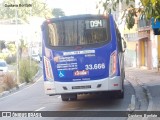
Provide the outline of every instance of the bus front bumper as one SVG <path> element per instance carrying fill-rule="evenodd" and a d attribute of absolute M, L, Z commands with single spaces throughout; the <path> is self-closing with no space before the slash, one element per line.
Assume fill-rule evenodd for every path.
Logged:
<path fill-rule="evenodd" d="M 54 81 L 56 82 L 45 81 L 44 84 L 45 93 L 48 95 L 56 95 L 61 94 L 78 93 L 76 94 L 85 93 L 101 92 L 108 91 L 123 91 L 122 84 L 123 84 L 122 80 L 120 76 L 114 76 L 116 77 L 102 79 L 100 80 L 81 81 L 75 82 L 58 82 Z"/>

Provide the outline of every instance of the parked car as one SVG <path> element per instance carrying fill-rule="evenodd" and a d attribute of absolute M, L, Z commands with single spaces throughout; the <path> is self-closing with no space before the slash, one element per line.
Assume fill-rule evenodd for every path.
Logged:
<path fill-rule="evenodd" d="M 8 72 L 8 66 L 5 60 L 0 60 L 0 72 Z"/>
<path fill-rule="evenodd" d="M 37 62 L 38 62 L 42 61 L 40 60 L 40 56 L 37 54 L 32 54 L 32 59 Z"/>

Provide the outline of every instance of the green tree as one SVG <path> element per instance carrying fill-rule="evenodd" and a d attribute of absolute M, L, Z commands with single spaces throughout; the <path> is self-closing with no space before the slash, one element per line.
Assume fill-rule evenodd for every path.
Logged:
<path fill-rule="evenodd" d="M 52 15 L 56 17 L 65 16 L 65 14 L 63 10 L 59 8 L 54 8 L 52 11 Z"/>
<path fill-rule="evenodd" d="M 31 0 L 31 3 L 29 0 L 27 1 L 28 0 L 4 0 L 1 4 L 0 15 L 0 19 L 6 19 L 15 18 L 15 14 L 17 9 L 18 17 L 19 18 L 20 18 L 24 20 L 24 21 L 28 21 L 28 18 L 30 15 L 35 16 L 47 18 L 52 17 L 52 13 L 50 9 L 48 8 L 46 3 L 43 2 L 43 0 Z M 17 7 L 9 6 L 10 5 L 18 5 Z M 16 3 L 14 2 L 16 1 Z M 21 3 L 21 7 L 20 5 Z M 22 6 L 23 5 L 25 6 Z"/>
<path fill-rule="evenodd" d="M 14 42 L 10 42 L 6 44 L 9 51 L 13 54 L 15 54 L 16 50 L 16 46 Z"/>
<path fill-rule="evenodd" d="M 6 49 L 5 41 L 0 41 L 0 51 L 2 51 L 5 47 Z"/>
<path fill-rule="evenodd" d="M 136 0 L 121 0 L 122 3 L 126 2 L 127 7 L 124 11 L 123 13 L 123 17 L 121 18 L 124 18 L 125 17 L 127 25 L 127 26 L 130 30 L 134 25 L 135 24 L 134 20 L 136 16 L 137 18 L 137 14 L 140 14 L 146 16 L 147 19 L 151 19 L 152 17 L 156 19 L 154 20 L 160 20 L 160 0 L 140 0 L 141 4 L 140 4 L 139 8 L 135 8 L 134 4 L 130 4 L 133 3 L 135 3 Z M 117 10 L 115 9 L 118 5 L 120 1 L 120 0 L 111 1 L 109 0 L 103 1 L 101 0 L 97 5 L 99 8 L 100 6 L 100 5 L 104 8 L 107 13 L 111 13 L 111 10 L 115 10 L 113 11 Z M 112 7 L 109 6 L 113 5 L 112 6 Z M 100 3 L 102 4 L 99 4 Z"/>

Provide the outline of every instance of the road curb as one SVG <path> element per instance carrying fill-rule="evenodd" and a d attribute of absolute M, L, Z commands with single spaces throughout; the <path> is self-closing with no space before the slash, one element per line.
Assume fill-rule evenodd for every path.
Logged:
<path fill-rule="evenodd" d="M 136 99 L 135 95 L 132 95 L 131 100 L 131 104 L 129 104 L 129 106 L 127 110 L 131 112 L 135 111 L 136 107 Z"/>
<path fill-rule="evenodd" d="M 137 80 L 138 84 L 141 85 L 142 88 L 146 91 L 148 100 L 148 107 L 147 111 L 152 111 L 153 102 L 151 94 L 147 85 L 146 85 L 138 79 Z"/>
<path fill-rule="evenodd" d="M 136 94 L 137 93 L 137 90 L 135 86 L 136 86 L 135 83 L 133 83 L 132 81 L 129 80 L 130 79 L 130 76 L 128 76 L 126 77 L 126 81 L 128 81 L 130 84 L 133 87 L 135 94 L 135 96 L 134 96 L 135 99 L 134 100 L 135 100 L 135 104 L 133 104 L 133 102 L 132 103 L 133 99 L 131 99 L 131 103 L 128 109 L 128 111 L 134 112 L 133 111 L 135 111 L 135 109 L 139 109 L 140 108 L 140 101 L 138 101 L 138 98 Z M 134 109 L 131 109 L 130 106 L 132 106 L 132 108 L 134 108 Z M 132 80 L 133 78 L 131 78 Z M 129 79 L 128 78 L 129 78 Z M 132 95 L 133 96 L 133 95 Z"/>
<path fill-rule="evenodd" d="M 16 87 L 13 88 L 8 91 L 3 91 L 5 92 L 0 93 L 0 98 L 1 98 L 7 95 L 20 89 L 27 85 L 27 83 L 25 82 L 21 84 Z M 30 79 L 35 82 L 35 78 L 39 76 L 41 70 L 38 70 L 38 71 L 35 76 L 34 76 Z M 41 68 L 40 67 L 40 69 L 41 69 Z"/>
<path fill-rule="evenodd" d="M 130 75 L 128 75 L 128 79 L 129 78 L 136 81 L 138 85 L 142 87 L 146 94 L 147 95 L 148 105 L 147 111 L 152 111 L 153 101 L 152 102 L 152 97 L 149 90 L 148 86 L 144 84 L 144 83 L 140 81 L 140 79 Z M 129 81 L 135 90 L 136 92 L 136 90 L 133 84 Z"/>

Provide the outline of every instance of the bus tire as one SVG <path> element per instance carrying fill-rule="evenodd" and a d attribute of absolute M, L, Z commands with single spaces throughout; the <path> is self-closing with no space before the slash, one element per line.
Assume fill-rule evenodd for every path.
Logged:
<path fill-rule="evenodd" d="M 122 91 L 118 94 L 118 98 L 123 99 L 124 97 L 124 81 L 123 79 L 122 86 Z"/>
<path fill-rule="evenodd" d="M 69 96 L 66 94 L 62 94 L 61 97 L 62 101 L 69 101 Z"/>
<path fill-rule="evenodd" d="M 62 101 L 69 101 L 69 100 L 73 101 L 77 100 L 77 94 L 62 94 L 61 97 Z"/>
<path fill-rule="evenodd" d="M 72 101 L 76 101 L 77 99 L 77 95 L 75 95 L 69 99 Z"/>
<path fill-rule="evenodd" d="M 121 75 L 122 83 L 122 91 L 118 94 L 118 98 L 123 99 L 124 97 L 124 84 L 125 74 L 125 70 L 124 69 L 120 70 L 123 71 Z"/>

